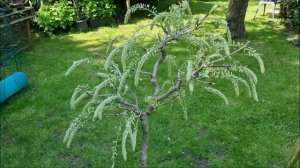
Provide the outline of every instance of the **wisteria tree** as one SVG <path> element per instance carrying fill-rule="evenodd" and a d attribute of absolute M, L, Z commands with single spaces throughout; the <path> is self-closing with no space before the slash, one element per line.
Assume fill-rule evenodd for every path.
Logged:
<path fill-rule="evenodd" d="M 232 83 L 237 97 L 239 94 L 240 86 L 243 86 L 254 99 L 258 100 L 256 89 L 257 78 L 255 73 L 239 62 L 239 57 L 248 56 L 257 60 L 259 64 L 261 72 L 265 72 L 263 62 L 259 54 L 247 45 L 250 43 L 241 43 L 232 41 L 226 22 L 221 19 L 210 17 L 211 12 L 217 7 L 215 6 L 206 15 L 193 15 L 187 1 L 183 1 L 178 5 L 172 5 L 167 12 L 157 13 L 155 9 L 143 4 L 132 6 L 127 15 L 138 10 L 144 10 L 149 12 L 155 17 L 148 24 L 138 27 L 134 33 L 121 45 L 113 44 L 117 40 L 122 41 L 121 37 L 112 40 L 108 47 L 106 54 L 98 54 L 101 58 L 97 59 L 87 58 L 74 62 L 65 74 L 68 75 L 76 68 L 85 64 L 99 65 L 99 71 L 95 74 L 95 78 L 101 79 L 98 85 L 91 87 L 85 85 L 81 85 L 76 88 L 71 99 L 71 108 L 75 109 L 77 104 L 85 98 L 87 102 L 78 117 L 72 122 L 65 135 L 64 141 L 69 147 L 76 132 L 83 126 L 85 122 L 92 120 L 101 120 L 103 113 L 110 112 L 117 112 L 123 119 L 124 124 L 119 129 L 120 139 L 114 140 L 114 145 L 112 158 L 114 167 L 114 161 L 117 151 L 118 142 L 121 141 L 122 154 L 125 161 L 127 157 L 126 143 L 129 137 L 132 147 L 135 151 L 138 126 L 141 125 L 142 139 L 140 167 L 147 167 L 149 134 L 149 116 L 154 115 L 159 115 L 159 106 L 168 106 L 172 103 L 180 101 L 186 118 L 187 110 L 182 100 L 186 90 L 193 92 L 194 89 L 202 89 L 219 96 L 228 104 L 226 96 L 220 91 L 213 87 L 213 82 L 226 80 Z M 183 46 L 185 50 L 185 54 L 171 54 L 170 50 L 174 44 Z M 148 86 L 153 88 L 150 93 L 142 89 Z M 153 114 L 156 110 L 158 113 Z"/>

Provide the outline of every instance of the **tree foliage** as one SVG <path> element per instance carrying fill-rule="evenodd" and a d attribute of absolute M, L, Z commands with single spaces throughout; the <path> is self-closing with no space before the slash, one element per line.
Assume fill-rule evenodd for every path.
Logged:
<path fill-rule="evenodd" d="M 62 28 L 64 29 L 72 24 L 75 19 L 75 11 L 73 7 L 66 1 L 60 1 L 50 5 L 47 4 L 41 5 L 37 13 L 35 20 L 40 27 L 44 29 L 45 32 L 49 32 L 53 31 L 58 28 Z"/>
<path fill-rule="evenodd" d="M 300 6 L 299 0 L 283 0 L 281 6 L 281 12 L 280 10 L 282 17 L 283 15 L 283 23 L 284 23 L 288 26 L 293 29 L 295 29 L 295 31 L 299 33 L 300 19 L 300 14 L 299 10 Z"/>
<path fill-rule="evenodd" d="M 149 12 L 153 15 L 153 19 L 148 23 L 137 28 L 133 34 L 120 45 L 112 44 L 117 40 L 122 41 L 122 38 L 113 39 L 109 46 L 107 54 L 98 54 L 100 59 L 84 59 L 79 61 L 75 61 L 66 73 L 67 76 L 76 68 L 83 64 L 88 64 L 99 65 L 99 72 L 95 72 L 95 78 L 100 78 L 101 80 L 98 85 L 91 87 L 85 85 L 81 85 L 76 88 L 71 99 L 71 107 L 74 109 L 79 102 L 85 98 L 87 102 L 78 116 L 71 124 L 65 135 L 64 141 L 69 147 L 75 134 L 84 123 L 90 120 L 98 120 L 103 118 L 103 114 L 114 111 L 122 114 L 123 122 L 119 128 L 123 133 L 120 130 L 117 140 L 113 144 L 118 145 L 118 140 L 121 139 L 122 153 L 124 159 L 128 158 L 126 150 L 127 139 L 129 138 L 132 145 L 132 150 L 135 150 L 137 133 L 139 123 L 142 127 L 143 143 L 142 148 L 141 167 L 146 167 L 149 136 L 149 131 L 148 118 L 155 110 L 161 106 L 165 106 L 178 101 L 182 105 L 185 118 L 187 118 L 187 108 L 185 102 L 186 89 L 192 93 L 194 89 L 206 91 L 220 97 L 227 105 L 229 102 L 225 95 L 221 91 L 214 87 L 214 83 L 225 80 L 232 83 L 237 97 L 242 87 L 249 91 L 247 93 L 257 101 L 258 97 L 256 91 L 257 77 L 253 71 L 240 63 L 239 57 L 248 56 L 258 61 L 262 73 L 265 71 L 262 59 L 256 51 L 248 46 L 250 42 L 244 43 L 232 41 L 226 22 L 218 18 L 209 17 L 215 6 L 206 15 L 193 15 L 187 1 L 184 1 L 178 5 L 172 5 L 167 12 L 157 13 L 155 9 L 147 5 L 141 4 L 133 6 L 128 12 L 133 13 L 138 10 L 145 10 Z M 184 47 L 185 54 L 170 52 L 174 45 Z M 115 159 L 117 146 L 113 148 L 113 154 L 112 159 Z M 144 87 L 153 88 L 150 92 L 145 91 Z M 163 69 L 168 69 L 169 73 L 164 73 Z M 100 63 L 105 59 L 105 65 Z"/>

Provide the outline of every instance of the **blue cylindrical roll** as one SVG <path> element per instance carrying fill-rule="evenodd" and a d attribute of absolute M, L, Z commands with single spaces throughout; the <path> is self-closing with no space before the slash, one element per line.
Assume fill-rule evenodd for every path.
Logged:
<path fill-rule="evenodd" d="M 13 74 L 4 79 L 5 80 L 0 81 L 0 103 L 4 102 L 5 100 L 19 91 L 23 88 L 28 85 L 28 77 L 24 74 L 26 73 L 21 72 L 17 72 Z"/>

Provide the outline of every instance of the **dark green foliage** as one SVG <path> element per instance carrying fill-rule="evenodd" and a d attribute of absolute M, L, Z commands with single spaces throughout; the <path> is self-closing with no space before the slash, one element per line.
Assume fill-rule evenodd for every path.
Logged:
<path fill-rule="evenodd" d="M 89 18 L 96 18 L 111 17 L 114 13 L 116 7 L 115 6 L 111 0 L 100 0 L 102 1 L 96 0 L 83 0 L 79 2 L 82 7 L 82 10 L 86 17 Z"/>
<path fill-rule="evenodd" d="M 283 23 L 284 23 L 289 27 L 296 30 L 299 30 L 300 23 L 300 19 L 299 8 L 300 7 L 299 0 L 283 0 L 282 5 L 282 15 L 284 19 L 283 18 Z"/>
<path fill-rule="evenodd" d="M 111 0 L 80 0 L 76 1 L 66 0 L 55 1 L 55 2 L 49 0 L 46 4 L 45 1 L 40 7 L 37 13 L 36 21 L 39 26 L 44 29 L 45 32 L 51 32 L 58 28 L 62 28 L 64 29 L 72 24 L 76 19 L 80 19 L 85 17 L 88 18 L 100 18 L 109 17 L 113 16 L 115 10 L 115 6 Z M 35 1 L 35 4 L 42 2 L 38 0 Z M 77 17 L 76 15 L 77 12 Z"/>
<path fill-rule="evenodd" d="M 37 13 L 36 18 L 35 20 L 40 27 L 44 29 L 45 32 L 51 32 L 56 29 L 58 28 L 62 28 L 64 29 L 72 24 L 75 18 L 75 9 L 66 1 L 61 1 L 59 2 L 55 2 L 54 4 L 48 5 L 46 4 L 42 5 Z"/>
<path fill-rule="evenodd" d="M 0 0 L 0 8 L 3 8 L 7 6 L 8 4 L 9 3 L 5 0 Z"/>
<path fill-rule="evenodd" d="M 10 8 L 9 4 L 7 0 L 0 0 L 0 8 L 5 9 L 9 9 Z"/>
<path fill-rule="evenodd" d="M 116 6 L 116 10 L 117 16 L 121 18 L 120 20 L 123 21 L 123 18 L 126 12 L 126 5 L 125 0 L 113 0 Z M 131 5 L 137 4 L 139 3 L 148 4 L 152 6 L 158 6 L 158 4 L 159 0 L 131 0 Z"/>

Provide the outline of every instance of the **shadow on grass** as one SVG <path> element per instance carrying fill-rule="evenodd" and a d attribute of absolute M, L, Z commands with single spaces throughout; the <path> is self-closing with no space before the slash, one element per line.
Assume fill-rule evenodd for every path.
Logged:
<path fill-rule="evenodd" d="M 69 101 L 75 87 L 79 84 L 88 82 L 91 83 L 98 81 L 93 81 L 92 75 L 85 75 L 88 73 L 78 71 L 66 78 L 64 74 L 71 64 L 76 60 L 88 57 L 99 58 L 91 53 L 95 51 L 104 52 L 111 38 L 104 35 L 94 35 L 92 31 L 88 33 L 76 33 L 76 37 L 66 34 L 62 36 L 42 37 L 34 40 L 31 48 L 27 51 L 21 53 L 19 57 L 22 63 L 21 70 L 25 72 L 29 77 L 29 86 L 0 105 L 1 141 L 1 160 L 6 160 L 6 163 L 1 162 L 0 167 L 4 167 L 8 165 L 12 167 L 19 167 L 22 165 L 26 167 L 48 167 L 49 162 L 59 167 L 74 167 L 72 166 L 86 167 L 89 165 L 110 165 L 110 154 L 107 154 L 110 148 L 109 143 L 114 137 L 109 140 L 101 146 L 93 146 L 84 148 L 80 147 L 81 139 L 72 144 L 79 147 L 74 150 L 66 148 L 62 141 L 65 131 L 72 120 L 79 113 L 70 110 L 69 105 Z M 78 149 L 85 150 L 90 149 L 90 151 L 94 149 L 101 152 L 103 148 L 107 149 L 105 156 L 108 156 L 105 160 L 96 158 L 92 159 L 83 157 L 79 157 Z M 18 162 L 12 161 L 15 159 L 8 159 L 18 155 Z M 109 127 L 106 131 L 114 132 L 114 127 Z M 14 151 L 12 145 L 18 148 L 18 152 Z M 64 157 L 64 153 L 69 153 L 68 157 Z M 48 151 L 46 157 L 43 151 Z M 80 39 L 76 38 L 80 35 Z M 89 139 L 88 136 L 84 139 Z"/>

